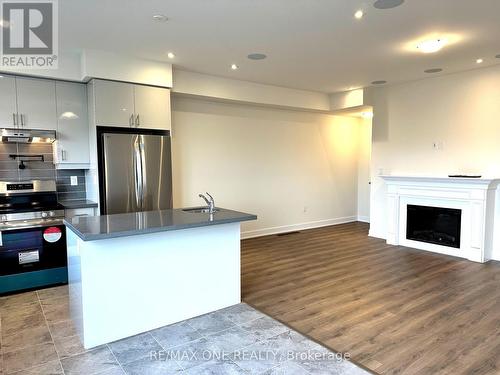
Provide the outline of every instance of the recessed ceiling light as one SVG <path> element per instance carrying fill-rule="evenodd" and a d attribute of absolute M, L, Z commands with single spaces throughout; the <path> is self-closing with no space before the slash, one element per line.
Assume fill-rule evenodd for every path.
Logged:
<path fill-rule="evenodd" d="M 403 4 L 404 2 L 404 0 L 378 0 L 374 2 L 374 7 L 378 9 L 389 9 L 394 8 Z"/>
<path fill-rule="evenodd" d="M 384 80 L 375 80 L 377 81 L 373 81 L 372 84 L 375 85 L 380 85 L 385 84 L 388 82 Z"/>
<path fill-rule="evenodd" d="M 158 15 L 153 15 L 153 17 L 152 17 L 154 21 L 161 22 L 166 22 L 168 19 L 165 15 L 161 14 L 156 14 Z"/>
<path fill-rule="evenodd" d="M 417 44 L 417 49 L 420 51 L 424 53 L 433 53 L 437 52 L 443 48 L 447 43 L 447 39 L 431 39 L 429 40 L 424 40 Z"/>
<path fill-rule="evenodd" d="M 430 74 L 434 73 L 438 73 L 443 71 L 443 69 L 439 68 L 431 68 L 433 69 L 428 69 L 423 72 L 427 73 L 431 73 Z"/>
<path fill-rule="evenodd" d="M 479 64 L 483 63 L 484 60 L 480 58 L 476 60 L 476 63 Z"/>
<path fill-rule="evenodd" d="M 167 55 L 168 58 L 171 59 L 175 58 L 175 54 L 172 52 L 168 52 Z"/>
<path fill-rule="evenodd" d="M 248 55 L 247 58 L 253 60 L 262 60 L 268 57 L 266 55 L 262 53 L 252 53 Z"/>
<path fill-rule="evenodd" d="M 232 70 L 237 70 L 239 68 L 238 65 L 234 64 L 232 64 L 231 67 Z"/>
<path fill-rule="evenodd" d="M 355 12 L 354 17 L 359 20 L 360 19 L 362 19 L 364 15 L 364 12 L 361 10 L 359 10 Z"/>

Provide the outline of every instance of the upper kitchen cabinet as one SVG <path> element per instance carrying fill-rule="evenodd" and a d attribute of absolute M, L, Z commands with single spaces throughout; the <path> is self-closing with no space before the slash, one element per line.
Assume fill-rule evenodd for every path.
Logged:
<path fill-rule="evenodd" d="M 0 127 L 11 128 L 16 128 L 17 115 L 16 86 L 15 77 L 5 76 L 1 76 L 0 81 Z"/>
<path fill-rule="evenodd" d="M 148 86 L 134 85 L 135 111 L 135 121 L 134 123 L 136 127 L 151 129 L 171 130 L 170 90 L 168 89 Z"/>
<path fill-rule="evenodd" d="M 164 88 L 101 80 L 94 80 L 94 89 L 95 121 L 97 126 L 111 126 L 141 128 L 147 129 L 170 130 L 171 126 L 170 97 L 170 89 Z"/>
<path fill-rule="evenodd" d="M 50 80 L 16 77 L 17 101 L 18 127 L 30 129 L 57 130 L 56 97 L 55 90 L 55 81 Z"/>
<path fill-rule="evenodd" d="M 107 126 L 128 127 L 132 126 L 135 120 L 134 115 L 134 85 L 119 82 L 99 80 L 94 80 L 95 110 L 96 124 L 99 126 Z"/>
<path fill-rule="evenodd" d="M 90 160 L 89 153 L 89 129 L 86 85 L 78 83 L 64 82 L 56 81 L 56 87 L 57 109 L 57 138 L 54 149 L 55 163 L 59 169 L 70 168 L 88 168 Z"/>

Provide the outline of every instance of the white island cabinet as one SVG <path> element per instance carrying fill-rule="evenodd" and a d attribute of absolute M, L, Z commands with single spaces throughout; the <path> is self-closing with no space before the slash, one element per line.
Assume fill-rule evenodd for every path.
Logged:
<path fill-rule="evenodd" d="M 71 314 L 85 348 L 91 348 L 240 303 L 240 221 L 255 220 L 257 216 L 224 209 L 220 209 L 213 214 L 190 212 L 180 209 L 66 219 L 68 266 Z"/>

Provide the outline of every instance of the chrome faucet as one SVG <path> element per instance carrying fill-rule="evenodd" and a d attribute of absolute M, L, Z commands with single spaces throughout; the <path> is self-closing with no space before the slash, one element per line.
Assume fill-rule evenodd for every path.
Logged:
<path fill-rule="evenodd" d="M 215 202 L 213 197 L 207 191 L 206 194 L 209 198 L 209 199 L 204 195 L 203 194 L 199 194 L 199 197 L 203 199 L 207 204 L 208 213 L 213 214 L 215 211 Z"/>

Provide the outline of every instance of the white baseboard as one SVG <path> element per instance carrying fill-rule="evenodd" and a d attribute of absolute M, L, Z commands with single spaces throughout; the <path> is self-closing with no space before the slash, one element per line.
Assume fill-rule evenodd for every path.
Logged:
<path fill-rule="evenodd" d="M 371 217 L 367 216 L 358 215 L 357 217 L 357 221 L 368 223 L 370 223 L 370 218 Z"/>
<path fill-rule="evenodd" d="M 372 237 L 386 240 L 386 235 L 381 233 L 378 233 L 370 228 L 368 235 L 370 237 Z"/>
<path fill-rule="evenodd" d="M 284 226 L 266 228 L 255 230 L 243 232 L 241 234 L 241 238 L 244 239 L 252 238 L 276 234 L 309 229 L 317 228 L 321 227 L 341 224 L 345 223 L 354 222 L 358 220 L 358 216 L 350 216 L 348 217 L 336 218 L 311 222 L 295 224 Z"/>

